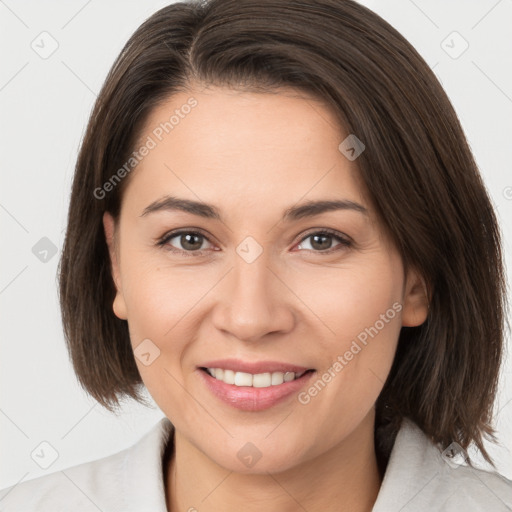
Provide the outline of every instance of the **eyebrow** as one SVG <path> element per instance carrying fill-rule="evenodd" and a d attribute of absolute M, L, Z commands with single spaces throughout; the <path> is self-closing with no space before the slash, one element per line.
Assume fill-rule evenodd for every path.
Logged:
<path fill-rule="evenodd" d="M 358 212 L 368 217 L 368 210 L 360 204 L 350 200 L 344 199 L 339 200 L 324 200 L 308 201 L 299 205 L 295 205 L 285 210 L 282 217 L 282 221 L 292 221 L 315 216 L 329 211 L 342 210 L 349 210 Z M 181 211 L 205 218 L 223 221 L 220 212 L 215 206 L 202 202 L 170 196 L 165 196 L 149 204 L 142 212 L 141 217 L 154 212 L 165 211 Z"/>

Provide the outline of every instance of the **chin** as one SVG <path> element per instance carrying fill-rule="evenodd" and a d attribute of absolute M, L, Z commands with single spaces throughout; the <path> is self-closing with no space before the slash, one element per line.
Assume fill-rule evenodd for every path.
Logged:
<path fill-rule="evenodd" d="M 290 444 L 287 446 L 276 437 L 277 447 L 275 442 L 269 442 L 255 440 L 252 442 L 249 440 L 245 442 L 238 439 L 232 439 L 229 445 L 219 443 L 221 450 L 214 452 L 209 451 L 204 453 L 217 464 L 230 471 L 241 474 L 258 474 L 277 473 L 289 470 L 303 462 L 303 456 L 297 452 L 297 443 L 288 438 Z"/>

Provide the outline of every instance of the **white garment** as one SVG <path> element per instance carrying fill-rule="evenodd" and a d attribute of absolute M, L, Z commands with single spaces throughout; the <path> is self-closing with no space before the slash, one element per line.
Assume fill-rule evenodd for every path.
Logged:
<path fill-rule="evenodd" d="M 0 491 L 0 510 L 7 512 L 99 512 L 167 512 L 163 482 L 162 457 L 166 444 L 173 432 L 173 426 L 167 418 L 163 418 L 150 431 L 133 446 L 113 455 L 24 482 Z M 480 511 L 491 512 L 512 511 L 512 482 L 496 473 L 490 473 L 464 466 L 452 467 L 442 458 L 440 450 L 432 443 L 415 424 L 405 419 L 397 436 L 377 499 L 372 512 L 469 512 Z M 201 511 L 200 504 L 195 504 L 196 508 Z"/>

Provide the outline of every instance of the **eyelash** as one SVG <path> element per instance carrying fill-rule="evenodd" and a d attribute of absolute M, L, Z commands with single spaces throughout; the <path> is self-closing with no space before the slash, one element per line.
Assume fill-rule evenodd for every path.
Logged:
<path fill-rule="evenodd" d="M 180 253 L 187 257 L 194 257 L 205 256 L 204 251 L 186 251 L 177 249 L 169 244 L 168 246 L 169 241 L 178 236 L 184 234 L 198 235 L 210 243 L 211 243 L 207 236 L 199 231 L 183 229 L 167 233 L 155 243 L 157 246 L 175 253 Z M 325 255 L 330 254 L 339 250 L 345 249 L 352 246 L 352 242 L 337 232 L 337 231 L 325 228 L 317 231 L 312 231 L 308 233 L 299 241 L 298 246 L 306 240 L 314 235 L 323 235 L 330 236 L 340 242 L 340 245 L 324 250 L 319 251 L 309 250 L 307 251 Z"/>

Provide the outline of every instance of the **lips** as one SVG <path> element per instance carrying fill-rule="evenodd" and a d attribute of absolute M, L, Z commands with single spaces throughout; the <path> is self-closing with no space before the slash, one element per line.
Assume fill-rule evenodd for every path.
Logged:
<path fill-rule="evenodd" d="M 234 372 L 240 372 L 254 374 L 252 375 L 258 374 L 278 372 L 286 373 L 287 372 L 292 372 L 298 374 L 315 369 L 293 364 L 275 361 L 269 361 L 251 362 L 234 359 L 223 359 L 219 360 L 215 360 L 207 361 L 197 366 L 201 369 L 212 368 L 221 368 L 225 370 L 230 370 Z"/>
<path fill-rule="evenodd" d="M 247 386 L 245 382 L 241 382 L 240 385 L 228 383 L 213 376 L 203 369 L 199 367 L 197 371 L 197 375 L 204 386 L 209 390 L 211 394 L 229 407 L 238 409 L 242 411 L 253 412 L 263 411 L 288 401 L 310 382 L 316 372 L 312 370 L 304 372 L 301 376 L 289 381 L 284 381 L 275 385 L 268 385 L 268 381 L 263 383 L 264 387 L 251 385 Z M 253 377 L 249 373 L 237 372 L 236 375 L 249 379 Z M 270 372 L 259 375 L 268 379 Z M 231 371 L 219 369 L 225 373 Z M 215 363 L 219 365 L 219 361 L 213 362 L 207 364 Z M 273 372 L 272 377 L 278 372 Z M 294 375 L 294 373 L 288 373 L 288 375 Z"/>

